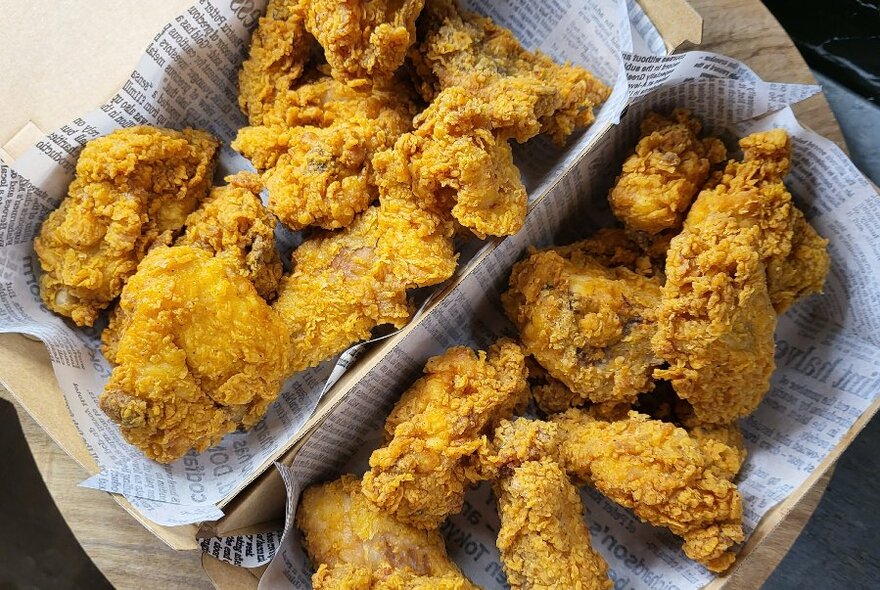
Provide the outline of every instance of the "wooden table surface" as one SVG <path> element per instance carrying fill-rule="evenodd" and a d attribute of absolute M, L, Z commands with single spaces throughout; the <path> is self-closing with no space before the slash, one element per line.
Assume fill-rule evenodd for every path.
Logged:
<path fill-rule="evenodd" d="M 168 548 L 127 514 L 107 495 L 77 487 L 77 483 L 86 477 L 86 473 L 55 445 L 27 414 L 17 407 L 24 431 L 42 474 L 60 510 L 85 550 L 113 585 L 121 589 L 151 586 L 172 589 L 207 589 L 213 587 L 200 565 L 200 554 L 193 552 L 176 552 Z M 815 82 L 805 63 L 782 28 L 758 0 L 689 0 L 704 19 L 703 49 L 729 55 L 745 62 L 766 80 L 805 83 Z M 90 106 L 96 106 L 119 87 L 128 73 L 121 64 L 135 64 L 153 33 L 152 29 L 142 33 L 119 35 L 119 42 L 110 44 L 114 49 L 114 63 L 105 64 L 99 59 L 91 66 L 85 62 L 76 77 L 104 80 L 104 86 L 88 91 L 95 95 Z M 47 2 L 21 3 L 1 0 L 0 7 L 7 5 L 22 18 L 40 22 L 40 39 L 53 39 L 54 44 L 61 47 L 82 44 L 82 37 L 62 19 L 44 19 Z M 824 97 L 815 96 L 794 107 L 801 122 L 843 146 L 841 132 Z M 139 12 L 137 0 L 116 3 L 111 15 L 104 3 L 59 1 L 50 5 L 57 12 L 65 5 L 99 30 L 117 25 L 115 15 L 126 12 L 115 6 L 129 3 L 133 12 Z M 763 567 L 772 569 L 784 555 L 821 496 L 818 489 L 789 519 L 790 529 L 768 552 Z M 158 25 L 172 19 L 191 0 L 175 0 L 154 4 L 150 20 Z M 53 111 L 58 120 L 40 121 L 43 131 L 61 124 L 89 108 L 74 104 L 75 112 Z M 0 64 L 26 53 L 28 47 L 10 41 L 0 46 Z M 3 85 L 9 88 L 27 89 L 36 82 L 22 74 L 22 80 L 6 77 Z M 100 74 L 114 67 L 120 70 L 115 82 L 105 80 Z M 98 66 L 106 68 L 91 78 L 83 71 Z M 11 399 L 10 394 L 0 387 L 0 397 Z M 88 54 L 103 46 L 89 44 Z M 10 140 L 8 136 L 0 138 L 3 144 Z"/>

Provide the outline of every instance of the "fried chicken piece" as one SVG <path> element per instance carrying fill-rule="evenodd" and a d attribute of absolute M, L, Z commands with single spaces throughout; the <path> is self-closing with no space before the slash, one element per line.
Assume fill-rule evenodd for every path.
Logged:
<path fill-rule="evenodd" d="M 259 19 L 258 26 L 252 35 L 249 56 L 243 63 L 239 76 L 239 105 L 252 126 L 261 125 L 266 112 L 272 109 L 279 97 L 289 91 L 304 73 L 305 65 L 312 50 L 314 41 L 306 31 L 305 24 L 308 0 L 269 0 L 265 15 Z"/>
<path fill-rule="evenodd" d="M 830 267 L 830 258 L 827 251 L 828 240 L 821 237 L 806 219 L 801 211 L 795 208 L 793 212 L 794 220 L 791 250 L 787 257 L 771 260 L 767 266 L 768 289 L 771 301 L 777 313 L 781 315 L 798 300 L 814 293 L 821 293 Z"/>
<path fill-rule="evenodd" d="M 585 258 L 591 258 L 605 267 L 624 267 L 635 273 L 648 277 L 656 277 L 663 278 L 663 269 L 665 265 L 665 252 L 668 246 L 668 241 L 659 236 L 648 242 L 648 247 L 644 248 L 623 229 L 615 228 L 602 228 L 589 237 L 566 246 L 555 247 L 553 251 L 576 264 L 582 264 Z"/>
<path fill-rule="evenodd" d="M 413 311 L 407 299 L 407 290 L 434 285 L 446 280 L 454 273 L 457 260 L 452 241 L 453 225 L 445 215 L 435 210 L 422 208 L 412 201 L 406 163 L 398 152 L 386 151 L 374 158 L 382 197 L 380 205 L 371 207 L 341 232 L 321 234 L 308 239 L 293 253 L 294 272 L 282 280 L 275 306 L 291 330 L 291 371 L 299 371 L 312 366 L 369 337 L 371 329 L 384 323 L 402 327 L 410 318 Z"/>
<path fill-rule="evenodd" d="M 725 171 L 700 193 L 686 219 L 682 233 L 672 239 L 666 266 L 667 281 L 664 286 L 657 333 L 653 339 L 654 352 L 669 363 L 669 368 L 655 371 L 655 377 L 669 380 L 680 397 L 690 402 L 700 422 L 724 425 L 752 412 L 769 389 L 770 378 L 774 365 L 776 314 L 768 290 L 767 269 L 788 259 L 792 251 L 793 231 L 797 214 L 781 178 L 789 169 L 791 148 L 786 131 L 778 129 L 754 134 L 740 141 L 745 154 L 743 162 L 730 162 Z"/>
<path fill-rule="evenodd" d="M 694 197 L 708 178 L 711 167 L 726 159 L 726 149 L 720 140 L 714 137 L 698 138 L 702 126 L 687 109 L 675 109 L 668 118 L 653 112 L 647 115 L 641 125 L 641 137 L 633 154 L 628 157 L 608 197 L 613 213 L 632 232 L 641 232 L 654 235 L 666 230 L 677 232 Z"/>
<path fill-rule="evenodd" d="M 553 376 L 569 388 L 553 388 L 536 397 L 539 407 L 546 412 L 560 411 L 574 405 L 583 405 L 586 401 L 599 402 L 613 401 L 634 402 L 638 393 L 652 389 L 652 369 L 661 363 L 651 350 L 651 339 L 656 330 L 656 308 L 660 304 L 660 280 L 639 275 L 624 267 L 607 268 L 575 246 L 535 252 L 514 266 L 509 283 L 510 289 L 502 295 L 502 303 L 507 315 L 518 329 L 525 349 Z"/>
<path fill-rule="evenodd" d="M 497 499 L 501 525 L 497 540 L 503 566 L 511 588 L 577 588 L 599 590 L 610 590 L 613 586 L 608 576 L 606 561 L 592 548 L 589 530 L 584 519 L 585 510 L 578 491 L 556 459 L 559 442 L 556 424 L 519 418 L 513 422 L 503 421 L 495 431 L 489 469 L 498 473 L 493 486 Z"/>
<path fill-rule="evenodd" d="M 218 142 L 206 132 L 189 129 L 182 131 L 142 126 L 118 130 L 88 142 L 81 152 L 76 168 L 76 176 L 69 188 L 68 195 L 44 222 L 33 244 L 43 271 L 40 280 L 40 294 L 50 311 L 72 318 L 78 326 L 92 326 L 100 313 L 121 293 L 124 285 L 148 250 L 155 244 L 169 244 L 187 216 L 207 193 L 213 173 Z"/>
<path fill-rule="evenodd" d="M 685 424 L 681 426 L 687 431 L 689 436 L 700 446 L 707 463 L 706 468 L 707 472 L 714 473 L 718 478 L 732 480 L 740 471 L 747 456 L 747 452 L 739 423 L 734 422 L 729 424 L 707 424 L 693 423 L 689 426 Z"/>
<path fill-rule="evenodd" d="M 174 461 L 191 449 L 203 451 L 237 428 L 250 428 L 260 420 L 277 396 L 287 372 L 287 349 L 289 335 L 283 322 L 257 293 L 253 285 L 232 266 L 226 257 L 215 257 L 208 251 L 190 246 L 154 247 L 123 289 L 114 331 L 119 336 L 113 354 L 116 365 L 100 399 L 100 408 L 120 427 L 125 440 L 141 449 L 147 457 L 163 463 Z"/>
<path fill-rule="evenodd" d="M 426 101 L 431 102 L 444 90 L 455 86 L 473 94 L 500 80 L 506 81 L 505 90 L 517 87 L 534 107 L 533 117 L 537 119 L 540 133 L 550 134 L 559 145 L 577 128 L 589 125 L 594 119 L 593 108 L 605 101 L 610 94 L 610 89 L 581 66 L 559 65 L 543 53 L 526 51 L 510 31 L 497 25 L 489 18 L 461 10 L 454 0 L 427 0 L 423 13 L 418 22 L 419 41 L 410 52 L 410 57 L 421 80 L 419 90 Z M 508 110 L 509 93 L 499 92 L 489 97 L 489 108 L 500 112 Z M 510 135 L 522 142 L 539 132 L 529 125 L 522 127 L 514 121 L 518 131 Z"/>
<path fill-rule="evenodd" d="M 637 403 L 630 408 L 657 420 L 661 420 L 682 428 L 699 444 L 707 460 L 707 470 L 711 470 L 719 477 L 732 480 L 739 472 L 747 456 L 744 439 L 738 422 L 723 424 L 706 424 L 699 421 L 695 415 L 693 408 L 687 401 L 679 399 L 670 384 L 664 381 L 657 381 L 654 391 L 641 395 Z M 594 406 L 590 408 L 591 416 L 605 419 L 618 420 L 626 417 L 627 412 L 613 417 L 602 417 L 593 412 Z"/>
<path fill-rule="evenodd" d="M 349 588 L 355 590 L 372 589 L 430 589 L 469 590 L 476 589 L 448 557 L 442 536 L 437 530 L 421 530 L 398 521 L 372 504 L 361 492 L 361 482 L 354 475 L 345 475 L 333 482 L 309 487 L 304 491 L 295 522 L 303 534 L 305 548 L 314 564 L 319 567 L 311 580 L 315 590 Z"/>
<path fill-rule="evenodd" d="M 274 298 L 282 273 L 282 267 L 275 241 L 276 218 L 264 206 L 259 196 L 262 186 L 257 176 L 246 172 L 241 172 L 225 179 L 228 184 L 222 187 L 215 187 L 199 208 L 187 217 L 185 234 L 176 241 L 177 245 L 190 245 L 208 250 L 217 256 L 226 257 L 241 274 L 253 283 L 259 295 L 268 301 Z"/>
<path fill-rule="evenodd" d="M 400 135 L 410 130 L 415 107 L 409 96 L 412 92 L 402 83 L 383 89 L 354 90 L 328 77 L 319 77 L 280 97 L 271 111 L 263 116 L 264 125 L 241 128 L 231 146 L 249 159 L 260 172 L 269 194 L 269 207 L 285 225 L 296 231 L 312 225 L 331 230 L 347 226 L 377 198 L 376 180 L 371 161 L 376 153 L 392 146 Z"/>
<path fill-rule="evenodd" d="M 385 424 L 386 445 L 372 453 L 370 460 L 371 470 L 365 474 L 362 488 L 366 497 L 400 521 L 422 529 L 436 528 L 451 514 L 460 512 L 467 487 L 481 479 L 475 465 L 476 455 L 487 443 L 486 435 L 499 420 L 509 418 L 516 408 L 525 406 L 528 400 L 525 361 L 522 351 L 514 341 L 502 339 L 489 348 L 489 352 L 476 352 L 464 347 L 453 348 L 427 362 L 424 376 L 405 392 L 392 411 Z"/>
<path fill-rule="evenodd" d="M 354 86 L 367 85 L 388 80 L 403 62 L 409 48 L 415 40 L 415 22 L 424 5 L 424 0 L 308 0 L 307 30 L 314 36 L 324 49 L 324 55 L 332 69 L 333 77 Z"/>
<path fill-rule="evenodd" d="M 422 113 L 415 118 L 416 130 L 399 138 L 394 148 L 406 160 L 411 181 L 411 193 L 422 205 L 449 211 L 456 220 L 479 237 L 512 235 L 523 226 L 527 208 L 527 196 L 518 168 L 514 165 L 510 145 L 502 136 L 502 126 L 506 124 L 506 119 L 491 111 L 484 99 L 460 88 L 454 88 L 444 92 Z"/>
<path fill-rule="evenodd" d="M 684 551 L 690 558 L 700 562 L 714 572 L 723 572 L 734 562 L 735 556 L 729 549 L 744 539 L 742 527 L 742 498 L 735 485 L 725 478 L 718 476 L 703 453 L 700 443 L 689 436 L 686 431 L 636 412 L 630 412 L 626 420 L 605 421 L 594 418 L 582 410 L 571 409 L 552 418 L 559 428 L 563 441 L 561 448 L 563 463 L 569 473 L 578 479 L 589 483 L 613 501 L 632 510 L 639 519 L 652 525 L 665 527 L 684 539 Z"/>

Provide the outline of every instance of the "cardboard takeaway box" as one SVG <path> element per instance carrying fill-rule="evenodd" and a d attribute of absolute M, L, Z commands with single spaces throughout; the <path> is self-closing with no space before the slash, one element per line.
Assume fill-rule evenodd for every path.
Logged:
<path fill-rule="evenodd" d="M 52 28 L 55 33 L 41 37 L 50 40 L 44 57 L 47 76 L 28 80 L 28 85 L 6 84 L 0 91 L 0 104 L 9 105 L 0 126 L 0 159 L 9 164 L 46 132 L 99 105 L 118 90 L 153 35 L 162 25 L 191 4 L 191 0 L 171 0 L 144 17 L 137 2 L 127 0 L 115 4 L 113 13 L 94 7 L 50 16 L 58 22 L 40 22 L 41 29 Z M 0 335 L 0 379 L 28 412 L 65 451 L 92 474 L 98 469 L 72 422 L 43 344 L 17 334 Z M 878 407 L 875 402 L 801 488 L 770 512 L 759 532 L 751 536 L 732 574 L 717 583 L 748 587 L 765 578 L 788 549 L 821 496 L 834 461 Z M 266 530 L 277 530 L 284 515 L 284 488 L 274 468 L 263 473 L 225 508 L 226 518 L 203 526 L 161 527 L 132 513 L 142 524 L 175 549 L 198 549 L 197 537 L 228 536 Z M 643 0 L 639 1 L 671 48 L 688 41 L 699 44 L 702 25 L 700 18 L 687 4 L 678 0 Z M 374 346 L 330 391 L 303 430 L 304 434 L 318 425 L 364 372 L 400 339 L 395 337 Z M 219 588 L 254 588 L 260 570 L 243 570 L 205 556 L 204 567 Z M 0 65 L 7 72 L 33 72 L 34 63 L 4 58 Z M 101 31 L 99 43 L 83 43 L 78 18 L 88 18 L 88 30 Z M 24 26 L 11 33 L 22 38 L 11 38 L 7 46 L 28 47 L 27 41 L 34 38 Z M 17 22 L 33 22 L 34 15 L 26 6 L 13 8 Z M 303 439 L 279 460 L 290 463 Z M 10 90 L 28 87 L 28 92 Z M 762 551 L 753 551 L 760 543 Z M 125 507 L 125 500 L 115 497 Z"/>

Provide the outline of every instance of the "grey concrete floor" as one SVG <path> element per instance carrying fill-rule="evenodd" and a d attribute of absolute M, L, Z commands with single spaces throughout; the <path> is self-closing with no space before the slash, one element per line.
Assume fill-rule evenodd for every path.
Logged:
<path fill-rule="evenodd" d="M 853 590 L 880 588 L 880 451 L 880 415 L 871 421 L 840 459 L 824 496 L 802 533 L 780 565 L 764 585 L 762 590 L 791 589 Z M 876 184 L 880 184 L 880 109 L 832 80 L 814 72 L 823 87 L 844 134 L 853 162 Z"/>

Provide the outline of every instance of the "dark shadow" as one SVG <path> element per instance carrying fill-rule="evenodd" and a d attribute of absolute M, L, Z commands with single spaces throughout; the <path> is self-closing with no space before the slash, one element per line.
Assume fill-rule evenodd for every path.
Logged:
<path fill-rule="evenodd" d="M 3 451 L 0 467 L 0 520 L 2 530 L 0 537 L 0 589 L 93 589 L 98 590 L 112 587 L 81 547 L 56 506 L 33 459 L 13 405 L 7 401 L 0 399 L 0 447 Z"/>

